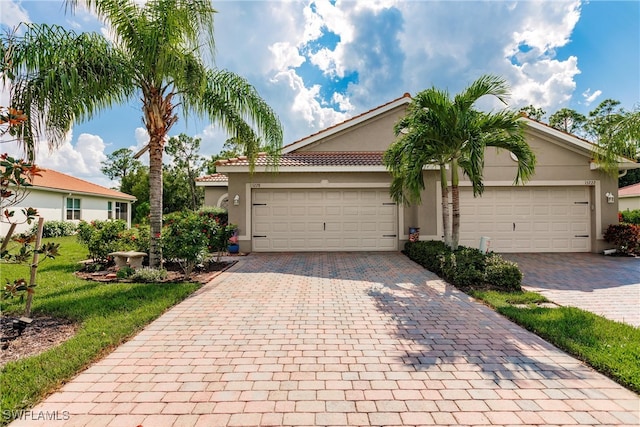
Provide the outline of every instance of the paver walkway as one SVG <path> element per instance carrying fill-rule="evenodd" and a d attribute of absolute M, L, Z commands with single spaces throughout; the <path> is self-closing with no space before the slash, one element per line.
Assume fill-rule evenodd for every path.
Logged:
<path fill-rule="evenodd" d="M 15 421 L 12 426 L 64 425 L 160 427 L 164 426 L 347 425 L 361 426 L 428 425 L 639 425 L 640 396 L 627 390 L 449 286 L 399 253 L 333 253 L 329 254 L 253 255 L 156 320 L 137 336 L 94 365 L 32 410 L 32 414 L 53 413 L 68 414 L 68 421 Z"/>
<path fill-rule="evenodd" d="M 550 300 L 562 306 L 572 306 L 601 315 L 607 318 L 640 327 L 640 258 L 604 256 L 600 254 L 586 253 L 530 253 L 526 254 L 501 254 L 505 258 L 517 262 L 524 275 L 523 282 L 526 288 L 542 294 Z"/>

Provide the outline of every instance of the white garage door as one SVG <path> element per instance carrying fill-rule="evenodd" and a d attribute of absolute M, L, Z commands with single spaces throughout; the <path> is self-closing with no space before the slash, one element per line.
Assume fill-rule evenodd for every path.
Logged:
<path fill-rule="evenodd" d="M 482 196 L 474 198 L 471 188 L 462 188 L 460 193 L 461 211 L 460 244 L 471 247 L 478 247 L 481 236 L 491 237 L 490 249 L 497 252 L 588 252 L 590 248 L 590 224 L 589 191 L 588 187 L 494 187 L 486 188 Z"/>
<path fill-rule="evenodd" d="M 388 190 L 384 189 L 254 189 L 252 195 L 252 238 L 254 251 L 385 251 L 397 249 L 397 206 L 389 199 Z"/>

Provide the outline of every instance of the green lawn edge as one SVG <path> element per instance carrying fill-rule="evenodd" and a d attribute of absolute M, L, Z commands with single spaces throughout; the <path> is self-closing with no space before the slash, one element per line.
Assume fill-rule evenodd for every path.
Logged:
<path fill-rule="evenodd" d="M 129 339 L 162 314 L 201 287 L 197 283 L 167 283 L 157 284 L 135 283 L 108 283 L 85 281 L 73 275 L 79 261 L 84 258 L 85 249 L 75 241 L 75 237 L 49 239 L 61 244 L 61 255 L 54 260 L 48 260 L 40 265 L 33 303 L 33 316 L 51 316 L 69 319 L 77 323 L 78 329 L 75 335 L 60 345 L 38 355 L 6 364 L 0 371 L 0 425 L 6 425 L 16 418 L 20 411 L 31 408 L 89 366 Z M 2 264 L 0 279 L 4 284 L 8 278 L 28 277 L 28 266 L 20 265 Z M 22 314 L 24 303 L 15 299 L 2 301 L 2 314 Z"/>
<path fill-rule="evenodd" d="M 481 301 L 510 320 L 537 335 L 625 387 L 640 394 L 640 329 L 630 325 L 614 321 L 578 308 L 565 306 L 549 307 L 540 307 L 535 303 L 547 301 L 543 296 L 533 292 L 511 293 L 507 292 L 470 290 L 466 292 L 471 296 Z"/>

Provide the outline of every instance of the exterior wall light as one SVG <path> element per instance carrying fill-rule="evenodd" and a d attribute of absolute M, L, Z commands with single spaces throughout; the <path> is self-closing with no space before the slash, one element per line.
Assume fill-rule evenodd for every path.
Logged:
<path fill-rule="evenodd" d="M 605 195 L 605 196 L 607 199 L 607 203 L 612 204 L 615 202 L 615 196 L 611 192 L 607 192 Z"/>
<path fill-rule="evenodd" d="M 240 196 L 236 194 L 233 199 L 233 204 L 234 206 L 238 206 L 240 202 Z"/>

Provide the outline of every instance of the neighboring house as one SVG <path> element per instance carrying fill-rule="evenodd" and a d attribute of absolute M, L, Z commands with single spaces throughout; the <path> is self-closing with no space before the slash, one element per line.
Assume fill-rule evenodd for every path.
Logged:
<path fill-rule="evenodd" d="M 39 215 L 47 221 L 52 220 L 63 220 L 77 223 L 81 220 L 89 221 L 96 220 L 119 219 L 125 220 L 130 227 L 131 222 L 131 203 L 137 199 L 133 196 L 76 178 L 50 169 L 43 169 L 34 179 L 29 188 L 29 194 L 19 205 L 8 208 L 15 211 L 14 222 L 21 222 L 24 218 L 21 212 L 22 208 L 31 207 L 37 209 Z M 9 224 L 4 217 L 0 221 L 0 235 L 4 236 L 9 228 Z M 22 223 L 17 226 L 15 232 L 19 233 L 30 229 L 33 225 Z"/>
<path fill-rule="evenodd" d="M 218 173 L 202 177 L 196 178 L 196 186 L 205 187 L 204 200 L 204 205 L 228 209 L 228 178 L 226 175 Z"/>
<path fill-rule="evenodd" d="M 624 187 L 618 189 L 618 207 L 619 211 L 632 210 L 640 210 L 640 183 L 635 184 Z"/>
<path fill-rule="evenodd" d="M 402 117 L 411 98 L 406 94 L 400 98 L 285 146 L 276 172 L 264 154 L 257 158 L 254 175 L 249 175 L 249 163 L 245 157 L 216 162 L 217 171 L 228 176 L 227 186 L 205 187 L 205 193 L 217 191 L 206 199 L 212 204 L 227 192 L 226 198 L 237 201 L 228 205 L 229 221 L 238 225 L 241 251 L 393 251 L 402 249 L 410 227 L 420 227 L 420 240 L 443 239 L 438 167 L 426 168 L 424 172 L 425 188 L 420 205 L 407 207 L 395 204 L 389 197 L 390 175 L 382 163 L 382 154 L 394 139 L 393 126 Z M 610 203 L 605 194 L 617 191 L 617 179 L 600 171 L 591 159 L 591 143 L 524 117 L 526 124 L 526 138 L 537 157 L 536 173 L 526 185 L 513 186 L 517 165 L 508 152 L 487 149 L 484 173 L 485 190 L 482 197 L 474 198 L 469 181 L 463 179 L 461 185 L 461 244 L 478 248 L 481 237 L 490 237 L 490 249 L 500 252 L 597 252 L 609 247 L 601 236 L 608 225 L 617 222 L 617 200 Z M 621 159 L 620 169 L 635 168 L 640 165 Z"/>

